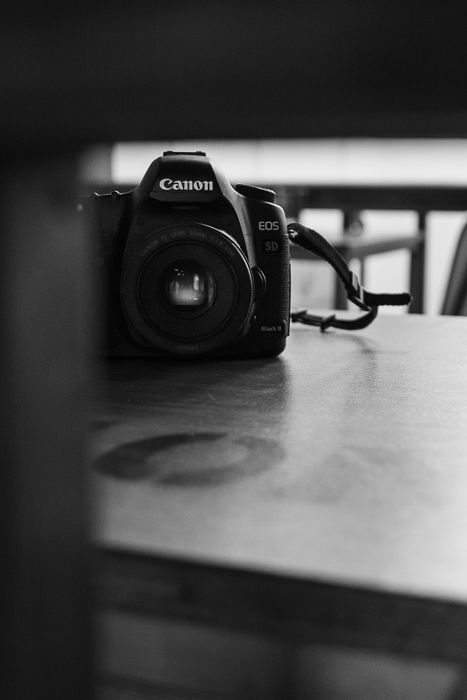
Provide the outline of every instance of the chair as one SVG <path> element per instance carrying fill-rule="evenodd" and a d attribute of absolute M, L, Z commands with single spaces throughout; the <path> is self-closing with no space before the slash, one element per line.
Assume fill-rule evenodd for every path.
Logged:
<path fill-rule="evenodd" d="M 441 311 L 441 315 L 467 315 L 467 222 L 462 229 L 454 256 L 450 273 L 447 284 L 445 295 Z"/>

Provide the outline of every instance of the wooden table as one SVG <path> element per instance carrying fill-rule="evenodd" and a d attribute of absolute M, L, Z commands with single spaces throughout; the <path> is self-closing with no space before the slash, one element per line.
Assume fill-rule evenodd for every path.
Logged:
<path fill-rule="evenodd" d="M 467 321 L 462 317 L 382 316 L 361 333 L 320 332 L 295 325 L 284 354 L 278 359 L 211 362 L 117 361 L 102 369 L 102 395 L 94 426 L 95 537 L 99 554 L 99 604 L 106 611 L 104 666 L 115 675 L 132 675 L 141 680 L 152 668 L 153 680 L 210 688 L 216 697 L 252 682 L 256 697 L 276 697 L 309 697 L 303 688 L 327 688 L 326 698 L 350 697 L 351 679 L 343 696 L 307 675 L 312 657 L 315 670 L 323 669 L 323 655 L 317 663 L 316 648 L 371 649 L 373 666 L 380 653 L 390 654 L 383 663 L 400 664 L 402 658 L 438 660 L 436 680 L 416 682 L 409 697 L 446 697 L 458 679 L 457 669 L 467 658 Z M 193 670 L 193 649 L 203 648 L 203 658 L 216 658 L 207 671 Z M 245 639 L 255 648 L 255 673 L 244 659 Z M 141 661 L 149 638 L 156 649 L 151 667 Z M 412 679 L 414 672 L 397 666 L 394 674 Z M 343 657 L 348 680 L 355 661 Z M 299 664 L 297 654 L 306 648 L 312 656 Z M 215 673 L 219 667 L 228 676 L 224 687 Z M 174 658 L 184 665 L 181 677 Z M 135 631 L 136 619 L 146 632 Z"/>

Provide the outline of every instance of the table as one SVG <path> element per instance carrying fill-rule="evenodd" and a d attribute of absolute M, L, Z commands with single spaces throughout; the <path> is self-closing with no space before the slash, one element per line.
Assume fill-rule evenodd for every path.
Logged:
<path fill-rule="evenodd" d="M 193 629 L 230 630 L 268 644 L 274 639 L 290 645 L 337 645 L 441 660 L 448 668 L 467 659 L 467 321 L 461 317 L 380 316 L 372 326 L 357 334 L 336 331 L 323 334 L 306 327 L 294 327 L 285 352 L 277 359 L 197 362 L 157 361 L 115 361 L 103 369 L 102 395 L 93 429 L 93 482 L 95 490 L 95 538 L 99 553 L 99 600 L 102 607 L 127 616 L 159 621 L 166 635 L 153 641 L 167 650 L 170 624 L 182 624 L 179 645 Z M 277 687 L 277 646 L 266 654 Z"/>

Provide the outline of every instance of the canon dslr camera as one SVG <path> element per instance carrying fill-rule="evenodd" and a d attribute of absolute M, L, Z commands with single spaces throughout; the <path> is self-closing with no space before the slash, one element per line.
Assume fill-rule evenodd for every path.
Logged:
<path fill-rule="evenodd" d="M 99 249 L 98 257 L 103 269 L 101 297 L 104 305 L 101 316 L 107 325 L 105 354 L 112 356 L 139 356 L 162 355 L 185 356 L 275 356 L 284 349 L 289 328 L 290 265 L 286 219 L 283 211 L 274 201 L 274 191 L 246 185 L 232 186 L 203 153 L 166 152 L 152 163 L 138 186 L 130 192 L 92 195 L 85 206 L 91 216 Z"/>

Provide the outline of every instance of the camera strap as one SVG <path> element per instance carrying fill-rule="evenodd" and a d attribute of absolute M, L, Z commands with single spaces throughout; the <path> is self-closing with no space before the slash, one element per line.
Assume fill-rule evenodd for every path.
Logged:
<path fill-rule="evenodd" d="M 362 316 L 352 319 L 338 318 L 333 314 L 326 316 L 320 316 L 312 314 L 306 309 L 292 310 L 291 315 L 291 321 L 318 326 L 323 331 L 330 327 L 348 330 L 358 330 L 366 327 L 376 318 L 379 306 L 386 305 L 404 306 L 410 304 L 412 297 L 409 293 L 386 293 L 376 294 L 369 292 L 362 287 L 356 274 L 350 270 L 344 258 L 323 236 L 299 223 L 294 222 L 289 224 L 287 228 L 289 237 L 292 242 L 304 248 L 329 263 L 334 269 L 344 284 L 349 300 L 365 312 Z"/>

